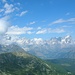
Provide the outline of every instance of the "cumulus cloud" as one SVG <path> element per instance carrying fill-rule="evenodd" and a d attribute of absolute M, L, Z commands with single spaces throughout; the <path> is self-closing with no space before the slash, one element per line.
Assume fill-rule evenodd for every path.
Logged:
<path fill-rule="evenodd" d="M 0 19 L 0 34 L 3 34 L 7 32 L 5 31 L 7 31 L 10 24 L 8 20 L 9 18 L 10 17 L 6 16 Z"/>
<path fill-rule="evenodd" d="M 28 27 L 23 27 L 21 28 L 16 25 L 17 26 L 12 26 L 9 28 L 7 33 L 5 34 L 16 35 L 27 34 L 31 34 L 32 32 L 30 31 L 34 28 Z"/>
<path fill-rule="evenodd" d="M 12 4 L 5 3 L 4 7 L 5 11 L 5 14 L 9 14 L 13 12 L 18 8 L 14 7 L 14 5 Z"/>
<path fill-rule="evenodd" d="M 0 9 L 0 16 L 5 16 L 10 14 L 18 10 L 19 10 L 18 6 L 14 5 L 16 4 L 11 4 L 6 1 L 7 0 L 2 0 L 3 4 L 4 3 Z"/>
<path fill-rule="evenodd" d="M 58 24 L 68 22 L 75 22 L 75 18 L 71 18 L 66 20 L 62 19 L 59 19 L 49 24 L 50 25 Z"/>

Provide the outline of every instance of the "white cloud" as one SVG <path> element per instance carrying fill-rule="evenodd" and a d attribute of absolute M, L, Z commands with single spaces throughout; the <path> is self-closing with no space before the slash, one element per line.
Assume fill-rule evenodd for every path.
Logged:
<path fill-rule="evenodd" d="M 8 20 L 10 18 L 6 16 L 0 19 L 0 34 L 3 34 L 7 31 L 10 24 Z"/>
<path fill-rule="evenodd" d="M 22 16 L 24 15 L 29 11 L 25 10 L 27 11 L 23 11 L 19 14 L 16 14 L 16 15 L 21 17 Z"/>
<path fill-rule="evenodd" d="M 36 34 L 40 34 L 51 33 L 61 33 L 65 32 L 65 30 L 61 28 L 52 29 L 50 28 L 46 28 L 42 29 L 36 32 Z"/>
<path fill-rule="evenodd" d="M 37 30 L 36 34 L 45 34 L 47 31 L 47 29 L 42 29 L 38 31 Z"/>
<path fill-rule="evenodd" d="M 61 23 L 66 22 L 66 21 L 62 19 L 59 19 L 53 22 L 49 24 L 51 25 L 56 24 L 57 24 Z"/>
<path fill-rule="evenodd" d="M 32 22 L 30 22 L 29 25 L 35 24 L 37 22 L 34 21 Z"/>
<path fill-rule="evenodd" d="M 49 24 L 50 25 L 59 24 L 60 23 L 71 22 L 75 22 L 75 18 L 71 18 L 66 20 L 62 19 L 59 19 Z"/>
<path fill-rule="evenodd" d="M 61 33 L 65 32 L 65 30 L 60 28 L 55 28 L 57 29 L 48 29 L 48 32 L 51 33 Z"/>
<path fill-rule="evenodd" d="M 27 23 L 27 26 L 32 25 L 36 23 L 36 21 L 32 21 L 32 22 Z"/>
<path fill-rule="evenodd" d="M 25 27 L 21 28 L 17 26 L 12 26 L 7 30 L 9 31 L 5 34 L 16 35 L 27 34 L 31 34 L 31 30 L 34 28 L 29 27 Z"/>
<path fill-rule="evenodd" d="M 15 11 L 16 9 L 17 8 L 13 6 L 15 5 L 11 4 L 5 3 L 4 7 L 5 11 L 5 15 L 8 14 L 9 14 Z"/>
<path fill-rule="evenodd" d="M 35 32 L 28 31 L 27 34 L 33 34 Z"/>
<path fill-rule="evenodd" d="M 14 6 L 13 4 L 9 4 L 6 2 L 5 2 L 3 7 L 0 9 L 0 13 L 2 13 L 0 15 L 2 16 L 9 15 L 9 14 L 14 12 L 15 10 L 19 10 L 19 8 Z"/>

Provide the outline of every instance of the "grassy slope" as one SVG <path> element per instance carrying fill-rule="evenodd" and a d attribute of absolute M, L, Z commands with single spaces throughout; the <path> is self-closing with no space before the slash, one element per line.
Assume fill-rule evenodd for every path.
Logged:
<path fill-rule="evenodd" d="M 59 71 L 59 68 L 54 66 L 54 65 L 50 63 L 50 64 L 47 63 L 38 58 L 24 52 L 9 52 L 11 53 L 6 53 L 0 54 L 0 75 L 67 75 L 66 71 L 64 69 L 64 72 L 61 68 Z"/>

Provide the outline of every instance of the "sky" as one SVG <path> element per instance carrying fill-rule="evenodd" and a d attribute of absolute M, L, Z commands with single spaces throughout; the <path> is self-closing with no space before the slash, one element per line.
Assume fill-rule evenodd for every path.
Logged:
<path fill-rule="evenodd" d="M 68 35 L 71 35 L 74 39 L 75 37 L 75 9 L 75 0 L 0 0 L 0 36 L 5 34 L 8 35 L 18 36 L 25 37 L 31 39 L 31 38 L 35 38 L 50 39 L 52 37 L 60 37 Z"/>

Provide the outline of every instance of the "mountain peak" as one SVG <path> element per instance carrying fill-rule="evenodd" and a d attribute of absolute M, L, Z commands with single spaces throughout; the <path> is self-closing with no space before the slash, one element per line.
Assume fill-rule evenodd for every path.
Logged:
<path fill-rule="evenodd" d="M 69 35 L 65 36 L 66 40 L 68 38 L 72 38 L 71 35 Z"/>

